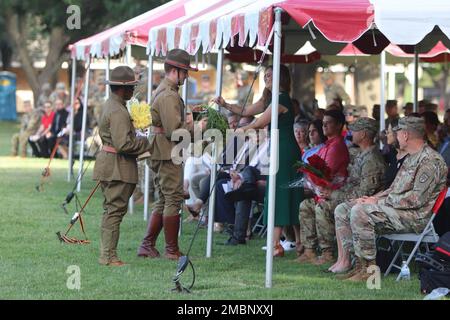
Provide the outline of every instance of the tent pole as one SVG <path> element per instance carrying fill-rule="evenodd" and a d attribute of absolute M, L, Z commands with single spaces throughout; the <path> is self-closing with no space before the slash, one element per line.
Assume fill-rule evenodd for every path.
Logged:
<path fill-rule="evenodd" d="M 131 45 L 129 44 L 126 45 L 125 56 L 125 64 L 130 67 L 131 61 L 131 56 L 132 58 L 131 51 Z M 135 213 L 134 212 L 134 197 L 132 194 L 130 198 L 129 197 L 128 208 L 128 212 L 131 214 Z"/>
<path fill-rule="evenodd" d="M 74 111 L 75 94 L 76 78 L 76 57 L 72 57 L 72 65 L 71 88 L 71 97 L 70 118 L 69 139 L 68 162 L 68 172 L 67 181 L 70 182 L 73 174 L 73 163 L 72 165 L 73 159 L 73 133 Z"/>
<path fill-rule="evenodd" d="M 105 76 L 107 83 L 110 79 L 110 57 L 108 54 L 107 59 L 107 61 L 105 73 Z M 110 95 L 110 86 L 108 83 L 105 88 L 105 94 L 106 100 L 109 99 Z"/>
<path fill-rule="evenodd" d="M 216 143 L 214 142 L 212 150 L 213 154 L 212 159 L 212 167 L 210 181 L 210 189 L 212 192 L 209 201 L 208 220 L 207 243 L 206 257 L 209 258 L 212 256 L 212 245 L 213 241 L 214 221 L 215 211 L 214 213 L 215 203 L 215 196 L 216 194 L 214 185 L 216 180 L 217 172 L 217 168 L 216 161 L 218 157 L 216 152 L 218 152 Z M 223 60 L 224 56 L 223 53 L 223 49 L 219 49 L 218 54 L 217 64 L 216 83 L 216 96 L 221 96 L 222 89 L 223 67 Z"/>
<path fill-rule="evenodd" d="M 78 180 L 77 187 L 77 192 L 80 192 L 81 189 L 81 176 L 83 169 L 84 153 L 86 129 L 88 102 L 89 86 L 90 70 L 90 66 L 91 58 L 89 55 L 87 62 L 88 67 L 86 71 L 84 99 L 83 104 L 83 111 L 82 124 L 80 152 L 79 159 L 79 168 L 78 177 L 80 177 Z"/>
<path fill-rule="evenodd" d="M 386 88 L 385 77 L 386 59 L 386 55 L 385 51 L 382 51 L 380 55 L 380 132 L 385 129 L 385 102 Z"/>
<path fill-rule="evenodd" d="M 146 160 L 145 163 L 145 168 L 144 191 L 144 221 L 148 221 L 148 215 L 149 207 L 148 203 L 149 199 L 149 191 L 150 169 L 148 164 Z M 147 98 L 147 102 L 150 104 L 152 98 L 153 76 L 153 56 L 150 52 L 148 59 L 148 67 Z"/>
<path fill-rule="evenodd" d="M 418 112 L 418 70 L 419 60 L 417 47 L 415 45 L 414 50 L 414 71 L 413 90 L 413 99 L 414 103 L 413 106 L 413 110 L 414 112 Z"/>
<path fill-rule="evenodd" d="M 273 258 L 274 240 L 274 220 L 275 212 L 276 190 L 276 173 L 278 169 L 278 115 L 279 93 L 280 68 L 281 52 L 281 17 L 282 9 L 276 7 L 275 11 L 274 34 L 273 74 L 272 90 L 271 119 L 270 146 L 270 158 L 269 181 L 268 216 L 266 262 L 266 279 L 265 284 L 266 288 L 271 288 L 272 286 Z"/>

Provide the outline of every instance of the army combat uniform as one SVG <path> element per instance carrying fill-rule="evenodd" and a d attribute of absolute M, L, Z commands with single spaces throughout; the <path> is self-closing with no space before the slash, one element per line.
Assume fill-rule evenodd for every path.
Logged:
<path fill-rule="evenodd" d="M 373 264 L 376 257 L 376 236 L 381 234 L 414 232 L 421 233 L 429 220 L 432 213 L 432 209 L 440 191 L 446 186 L 447 167 L 441 156 L 425 143 L 419 152 L 407 156 L 394 181 L 388 189 L 376 195 L 377 203 L 373 204 L 356 204 L 351 209 L 349 218 L 341 223 L 343 246 L 348 249 L 354 248 L 354 251 L 360 262 L 360 270 L 356 267 L 350 280 L 356 281 L 367 279 L 367 273 L 364 269 L 367 265 Z M 400 120 L 397 130 L 420 127 L 417 132 L 424 133 L 423 119 L 408 117 Z"/>
<path fill-rule="evenodd" d="M 446 185 L 447 166 L 441 156 L 428 145 L 424 145 L 421 151 L 416 154 L 407 156 L 391 187 L 377 196 L 378 200 L 377 204 L 359 204 L 352 207 L 349 221 L 351 229 L 353 246 L 357 256 L 368 260 L 374 260 L 376 255 L 376 234 L 417 232 L 422 232 L 430 218 L 433 205 L 439 193 Z"/>
<path fill-rule="evenodd" d="M 136 138 L 135 130 L 133 126 L 127 109 L 125 100 L 112 92 L 110 97 L 105 103 L 103 107 L 104 112 L 99 125 L 99 132 L 103 145 L 103 149 L 98 155 L 95 163 L 93 179 L 101 182 L 101 187 L 104 197 L 103 207 L 104 211 L 101 227 L 101 249 L 99 263 L 106 265 L 115 263 L 119 260 L 117 256 L 117 246 L 119 238 L 120 228 L 120 224 L 127 211 L 128 202 L 133 192 L 138 181 L 138 176 L 136 160 L 137 156 L 149 150 L 149 143 L 147 139 L 143 138 Z M 120 68 L 130 68 L 126 67 L 119 67 L 114 69 L 111 75 L 111 81 L 114 81 L 114 71 Z"/>
<path fill-rule="evenodd" d="M 42 114 L 42 109 L 36 109 L 30 113 L 23 116 L 21 120 L 21 128 L 19 133 L 13 135 L 11 143 L 12 147 L 11 153 L 13 157 L 19 155 L 22 157 L 26 157 L 27 153 L 27 146 L 29 137 L 36 133 L 39 128 Z"/>
<path fill-rule="evenodd" d="M 341 188 L 332 192 L 329 200 L 321 201 L 313 206 L 303 206 L 301 225 L 306 248 L 315 248 L 319 244 L 322 250 L 330 250 L 334 242 L 337 229 L 338 221 L 335 222 L 335 210 L 344 211 L 351 207 L 353 200 L 363 196 L 369 196 L 374 194 L 382 188 L 383 184 L 383 177 L 386 167 L 384 159 L 376 146 L 374 145 L 365 150 L 358 153 L 349 167 L 349 176 L 346 181 L 346 184 Z M 369 130 L 376 132 L 376 125 L 375 120 L 367 118 L 360 118 L 351 126 L 353 131 L 362 130 Z M 311 224 L 313 227 L 315 222 L 315 229 L 312 229 Z M 321 264 L 321 261 L 315 264 Z"/>

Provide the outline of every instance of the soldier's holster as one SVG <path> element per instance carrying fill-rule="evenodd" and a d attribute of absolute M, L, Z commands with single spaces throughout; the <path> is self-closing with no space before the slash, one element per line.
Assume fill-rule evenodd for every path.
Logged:
<path fill-rule="evenodd" d="M 143 257 L 148 257 L 155 258 L 161 255 L 155 247 L 156 242 L 159 235 L 163 227 L 163 217 L 161 213 L 153 211 L 151 215 L 150 220 L 147 227 L 147 231 L 145 236 L 138 250 L 138 256 Z"/>
<path fill-rule="evenodd" d="M 178 242 L 178 235 L 180 223 L 180 215 L 176 215 L 174 216 L 163 216 L 163 223 L 165 238 L 166 245 L 165 252 L 165 257 L 172 260 L 178 260 L 183 254 L 179 251 Z"/>

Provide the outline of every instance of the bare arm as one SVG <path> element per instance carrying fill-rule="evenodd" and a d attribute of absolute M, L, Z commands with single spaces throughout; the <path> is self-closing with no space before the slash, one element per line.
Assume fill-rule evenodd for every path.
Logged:
<path fill-rule="evenodd" d="M 267 126 L 271 121 L 271 114 L 272 108 L 269 106 L 263 113 L 260 117 L 259 117 L 252 123 L 240 129 L 246 130 L 253 129 L 261 129 Z M 280 104 L 279 103 L 278 113 L 280 114 L 285 113 L 289 110 L 284 106 Z"/>
<path fill-rule="evenodd" d="M 242 116 L 253 116 L 261 113 L 264 112 L 264 105 L 263 100 L 262 98 L 253 104 L 245 106 L 245 108 L 242 114 Z M 241 115 L 242 110 L 242 106 L 227 103 L 222 97 L 218 97 L 214 99 L 216 103 L 235 114 Z"/>

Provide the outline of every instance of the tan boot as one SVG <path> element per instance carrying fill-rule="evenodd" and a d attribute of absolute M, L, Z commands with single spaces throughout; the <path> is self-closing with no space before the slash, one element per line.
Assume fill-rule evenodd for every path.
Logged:
<path fill-rule="evenodd" d="M 334 259 L 332 249 L 327 249 L 322 251 L 322 255 L 316 259 L 313 263 L 315 265 L 321 265 L 334 262 Z"/>
<path fill-rule="evenodd" d="M 316 252 L 315 249 L 310 249 L 306 248 L 301 256 L 296 259 L 297 262 L 300 263 L 313 263 L 317 258 Z"/>
<path fill-rule="evenodd" d="M 367 279 L 372 275 L 368 272 L 368 268 L 371 266 L 377 265 L 376 264 L 375 260 L 371 260 L 369 261 L 361 258 L 362 262 L 361 263 L 361 267 L 360 271 L 351 277 L 346 280 L 349 281 L 356 282 L 363 281 L 367 281 Z"/>
<path fill-rule="evenodd" d="M 355 265 L 349 272 L 342 274 L 338 274 L 336 275 L 336 279 L 341 280 L 345 280 L 352 277 L 356 274 L 360 272 L 361 268 L 361 262 L 359 258 L 356 261 Z"/>

